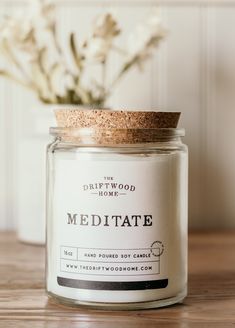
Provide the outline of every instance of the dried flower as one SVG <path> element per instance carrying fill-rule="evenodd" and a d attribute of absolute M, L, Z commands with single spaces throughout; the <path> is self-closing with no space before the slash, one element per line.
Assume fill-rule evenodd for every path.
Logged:
<path fill-rule="evenodd" d="M 137 27 L 135 32 L 130 35 L 128 45 L 129 43 L 129 54 L 130 58 L 138 57 L 138 62 L 145 61 L 150 55 L 153 50 L 166 35 L 166 31 L 163 27 L 159 18 L 158 12 L 156 9 L 149 19 L 143 24 Z"/>
<path fill-rule="evenodd" d="M 109 41 L 121 33 L 119 26 L 118 28 L 118 23 L 110 13 L 106 13 L 106 14 L 98 16 L 95 22 L 93 34 L 93 37 L 96 38 L 109 39 Z"/>
<path fill-rule="evenodd" d="M 85 48 L 84 54 L 86 58 L 89 62 L 95 62 L 102 63 L 106 60 L 108 53 L 110 50 L 110 43 L 105 40 L 106 39 L 98 38 L 94 38 L 90 40 L 84 48 Z"/>
<path fill-rule="evenodd" d="M 120 34 L 120 30 L 117 22 L 114 18 L 110 13 L 106 13 L 106 14 L 98 16 L 94 23 L 93 30 L 92 34 L 89 40 L 86 41 L 84 45 L 85 51 L 85 55 L 89 60 L 104 63 L 112 47 L 113 42 L 116 37 Z"/>
<path fill-rule="evenodd" d="M 96 105 L 102 105 L 111 93 L 115 85 L 130 68 L 136 65 L 140 66 L 151 56 L 154 49 L 165 35 L 165 31 L 162 26 L 157 12 L 143 25 L 137 28 L 136 32 L 130 36 L 127 51 L 118 47 L 115 43 L 117 38 L 121 32 L 117 19 L 109 13 L 105 13 L 97 17 L 94 23 L 89 37 L 79 47 L 76 41 L 76 36 L 73 32 L 69 36 L 69 49 L 63 49 L 57 37 L 57 27 L 54 3 L 48 0 L 35 0 L 29 13 L 19 14 L 15 17 L 6 17 L 4 21 L 0 26 L 0 57 L 5 60 L 0 71 L 0 75 L 13 80 L 34 91 L 44 103 L 56 103 Z M 106 77 L 107 63 L 112 50 L 122 56 L 122 65 L 116 77 L 108 83 Z M 87 69 L 92 62 L 101 66 L 102 77 L 100 82 L 97 78 L 90 79 L 90 83 L 87 83 Z M 64 54 L 69 50 L 75 67 L 71 67 L 71 62 L 67 62 L 67 54 Z M 6 66 L 5 62 L 11 64 Z"/>

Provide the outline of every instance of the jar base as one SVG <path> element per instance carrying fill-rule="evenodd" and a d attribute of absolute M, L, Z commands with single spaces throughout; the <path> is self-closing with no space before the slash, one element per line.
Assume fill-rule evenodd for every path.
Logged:
<path fill-rule="evenodd" d="M 66 298 L 61 296 L 56 295 L 51 292 L 47 292 L 48 296 L 52 299 L 56 301 L 57 303 L 69 306 L 76 307 L 81 307 L 93 309 L 106 310 L 136 310 L 149 309 L 165 307 L 173 305 L 177 303 L 182 303 L 184 299 L 187 295 L 187 291 L 186 289 L 177 295 L 173 297 L 158 300 L 141 302 L 116 303 L 93 302 L 88 301 L 84 301 Z"/>

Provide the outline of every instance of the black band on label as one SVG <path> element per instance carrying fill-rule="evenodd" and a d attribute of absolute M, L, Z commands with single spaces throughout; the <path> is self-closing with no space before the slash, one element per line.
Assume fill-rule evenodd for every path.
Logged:
<path fill-rule="evenodd" d="M 80 280 L 61 277 L 57 276 L 57 281 L 60 286 L 64 286 L 72 288 L 84 289 L 97 290 L 115 290 L 119 291 L 124 290 L 138 290 L 155 289 L 159 289 L 166 288 L 168 284 L 168 279 L 155 280 L 143 281 L 126 281 L 122 282 L 102 281 L 94 281 Z"/>

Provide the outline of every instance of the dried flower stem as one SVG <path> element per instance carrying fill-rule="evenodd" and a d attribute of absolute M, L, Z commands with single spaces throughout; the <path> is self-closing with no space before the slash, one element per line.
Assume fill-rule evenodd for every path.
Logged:
<path fill-rule="evenodd" d="M 38 15 L 25 16 L 21 19 L 8 17 L 0 27 L 0 53 L 9 63 L 9 69 L 0 70 L 0 75 L 13 81 L 35 92 L 41 101 L 48 103 L 66 103 L 98 106 L 103 105 L 121 79 L 132 67 L 141 65 L 150 57 L 164 35 L 157 13 L 140 28 L 140 35 L 134 36 L 134 51 L 127 46 L 124 50 L 114 42 L 121 32 L 117 21 L 109 12 L 98 17 L 94 24 L 92 33 L 80 46 L 77 44 L 74 32 L 69 34 L 69 54 L 72 61 L 67 62 L 66 51 L 61 45 L 58 39 L 56 21 L 54 17 L 55 5 L 45 0 L 39 0 Z M 119 70 L 113 80 L 109 81 L 107 74 L 109 59 L 114 52 L 119 55 L 122 62 Z M 84 83 L 86 75 L 91 72 L 87 68 L 92 65 L 98 65 L 101 69 L 101 82 L 96 78 L 90 77 L 90 84 Z M 71 62 L 75 65 L 71 69 Z"/>

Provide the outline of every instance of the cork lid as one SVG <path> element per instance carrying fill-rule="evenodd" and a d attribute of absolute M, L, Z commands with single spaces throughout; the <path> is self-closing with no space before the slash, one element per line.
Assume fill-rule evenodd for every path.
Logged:
<path fill-rule="evenodd" d="M 166 112 L 148 111 L 144 111 L 102 110 L 87 110 L 65 109 L 60 109 L 55 111 L 57 123 L 59 127 L 90 128 L 103 128 L 107 129 L 111 128 L 122 129 L 137 129 L 142 128 L 142 129 L 171 128 L 176 128 L 179 120 L 180 114 L 179 112 Z"/>
<path fill-rule="evenodd" d="M 59 127 L 50 129 L 51 135 L 60 136 L 63 141 L 86 144 L 96 144 L 100 145 L 113 144 L 127 144 L 153 142 L 157 141 L 160 138 L 168 138 L 176 133 L 178 121 L 180 116 L 180 112 L 136 111 L 111 110 L 101 109 L 95 109 L 91 110 L 87 109 L 59 109 L 55 111 L 56 120 Z"/>

